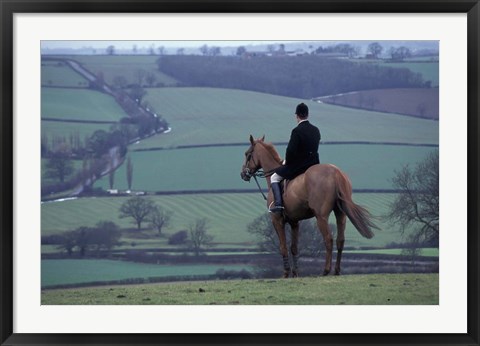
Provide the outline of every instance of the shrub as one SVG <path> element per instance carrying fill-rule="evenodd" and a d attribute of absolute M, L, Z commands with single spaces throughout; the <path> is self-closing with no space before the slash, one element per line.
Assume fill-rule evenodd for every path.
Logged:
<path fill-rule="evenodd" d="M 169 245 L 180 245 L 185 244 L 188 238 L 188 233 L 186 230 L 182 230 L 175 233 L 169 237 L 168 242 Z"/>

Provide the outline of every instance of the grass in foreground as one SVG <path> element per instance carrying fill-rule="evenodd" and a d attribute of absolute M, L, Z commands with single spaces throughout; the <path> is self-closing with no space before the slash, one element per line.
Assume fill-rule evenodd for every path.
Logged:
<path fill-rule="evenodd" d="M 55 290 L 42 291 L 42 305 L 435 305 L 439 304 L 439 274 L 375 274 L 366 275 L 332 276 L 315 278 L 247 280 L 221 281 L 205 281 L 181 283 L 156 284 L 94 288 Z"/>

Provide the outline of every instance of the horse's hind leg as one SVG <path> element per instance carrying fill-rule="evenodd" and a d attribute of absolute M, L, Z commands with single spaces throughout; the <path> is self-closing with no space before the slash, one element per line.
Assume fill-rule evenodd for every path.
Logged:
<path fill-rule="evenodd" d="M 325 246 L 326 250 L 326 254 L 325 267 L 323 275 L 328 275 L 331 270 L 332 258 L 333 239 L 328 225 L 328 217 L 325 217 L 317 216 L 317 224 L 320 231 L 324 239 Z"/>
<path fill-rule="evenodd" d="M 299 223 L 297 222 L 295 223 L 290 223 L 291 229 L 291 251 L 293 259 L 293 263 L 292 274 L 293 277 L 298 277 L 298 254 L 299 256 L 298 250 L 299 228 Z"/>
<path fill-rule="evenodd" d="M 280 250 L 283 260 L 284 272 L 283 277 L 288 278 L 290 274 L 290 264 L 288 254 L 287 244 L 285 230 L 285 222 L 282 216 L 277 214 L 273 214 L 272 217 L 272 223 L 277 233 L 279 240 L 280 246 Z"/>
<path fill-rule="evenodd" d="M 344 247 L 345 237 L 346 218 L 346 214 L 338 209 L 334 210 L 335 214 L 337 223 L 337 235 L 336 239 L 337 251 L 337 255 L 335 269 L 335 275 L 340 275 L 341 269 L 341 260 Z"/>

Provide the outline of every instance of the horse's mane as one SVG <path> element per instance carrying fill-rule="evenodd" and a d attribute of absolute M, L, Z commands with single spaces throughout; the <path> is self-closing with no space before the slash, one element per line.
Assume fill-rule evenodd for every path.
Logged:
<path fill-rule="evenodd" d="M 279 155 L 277 151 L 272 143 L 268 143 L 261 141 L 257 142 L 260 143 L 274 158 L 278 163 L 282 163 L 282 159 Z"/>

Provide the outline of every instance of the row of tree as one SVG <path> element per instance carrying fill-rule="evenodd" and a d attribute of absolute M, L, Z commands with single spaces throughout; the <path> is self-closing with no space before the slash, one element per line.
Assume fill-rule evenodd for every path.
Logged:
<path fill-rule="evenodd" d="M 41 240 L 43 244 L 56 244 L 70 256 L 77 251 L 82 258 L 87 255 L 87 252 L 93 252 L 96 256 L 103 252 L 109 253 L 113 248 L 122 244 L 120 240 L 122 233 L 118 225 L 110 221 L 101 221 L 93 227 L 88 227 L 82 226 L 72 231 L 66 232 L 60 235 L 45 237 Z M 140 197 L 136 196 L 126 200 L 121 206 L 119 210 L 119 218 L 131 218 L 133 222 L 137 227 L 137 231 L 141 231 L 143 223 L 148 222 L 150 227 L 156 230 L 160 236 L 162 230 L 169 225 L 173 213 L 165 210 L 159 206 L 148 197 Z M 200 255 L 211 246 L 214 237 L 208 233 L 208 220 L 205 218 L 199 218 L 188 226 L 188 229 L 177 232 L 170 237 L 169 242 L 173 245 L 186 245 L 196 256 Z"/>
<path fill-rule="evenodd" d="M 326 58 L 310 56 L 286 56 L 280 59 L 261 57 L 254 59 L 238 59 L 234 57 L 192 56 L 162 56 L 157 62 L 160 71 L 173 77 L 186 86 L 230 88 L 257 91 L 280 95 L 307 99 L 320 96 L 336 94 L 359 90 L 394 88 L 415 88 L 427 86 L 420 74 L 414 73 L 408 69 L 387 67 L 374 64 L 361 64 L 339 59 Z"/>
<path fill-rule="evenodd" d="M 339 43 L 328 45 L 321 45 L 316 48 L 311 43 L 307 51 L 302 53 L 311 55 L 320 54 L 333 54 L 331 53 L 341 54 L 350 57 L 359 57 L 363 54 L 360 46 L 347 43 Z M 279 44 L 268 44 L 264 52 L 259 51 L 256 47 L 252 48 L 256 51 L 249 52 L 245 46 L 237 46 L 235 53 L 238 56 L 273 55 L 279 56 L 288 54 L 285 44 L 281 43 Z M 402 60 L 413 55 L 411 49 L 405 46 L 399 47 L 388 47 L 388 54 L 394 60 L 398 59 Z M 366 48 L 365 57 L 377 59 L 381 57 L 385 49 L 379 42 L 372 42 Z M 152 46 L 147 49 L 139 50 L 137 45 L 133 45 L 131 52 L 134 54 L 141 54 L 158 55 L 163 56 L 168 52 L 164 46 L 156 48 Z M 198 48 L 198 52 L 204 56 L 219 56 L 223 53 L 221 47 L 217 46 L 211 46 L 204 44 Z M 107 48 L 106 52 L 109 56 L 117 54 L 116 47 L 112 45 Z M 174 51 L 176 55 L 181 55 L 185 54 L 185 48 L 178 47 Z M 403 56 L 396 54 L 395 51 L 402 52 L 408 51 L 408 54 Z M 428 54 L 438 54 L 438 52 L 428 50 Z M 195 55 L 195 50 L 190 50 L 190 53 Z M 421 54 L 421 51 L 415 54 Z"/>

